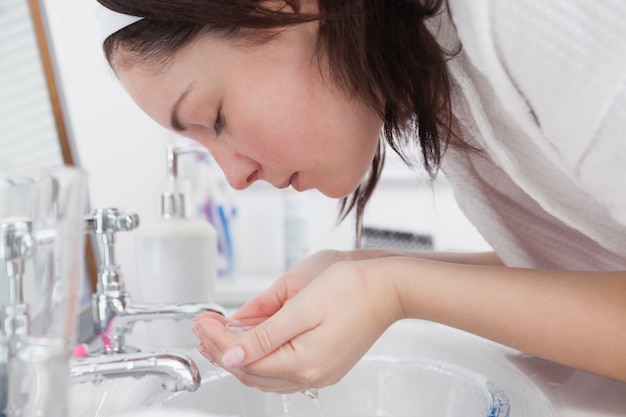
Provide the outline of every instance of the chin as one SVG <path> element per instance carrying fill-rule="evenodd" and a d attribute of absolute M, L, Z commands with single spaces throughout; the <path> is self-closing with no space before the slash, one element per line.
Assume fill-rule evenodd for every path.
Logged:
<path fill-rule="evenodd" d="M 322 194 L 330 198 L 339 199 L 350 196 L 354 192 L 358 186 L 351 188 L 326 187 L 318 188 L 318 189 Z"/>

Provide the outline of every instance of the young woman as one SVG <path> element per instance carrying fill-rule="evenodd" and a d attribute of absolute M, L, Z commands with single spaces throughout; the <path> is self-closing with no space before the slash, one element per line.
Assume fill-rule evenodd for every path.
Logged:
<path fill-rule="evenodd" d="M 544 358 L 626 382 L 626 52 L 626 3 L 617 1 L 573 2 L 566 0 L 510 2 L 491 0 L 266 0 L 177 0 L 98 0 L 110 10 L 104 50 L 118 78 L 135 102 L 159 124 L 195 139 L 210 150 L 234 188 L 243 189 L 258 180 L 300 191 L 315 188 L 328 196 L 342 199 L 344 214 L 354 209 L 359 220 L 381 172 L 384 140 L 409 163 L 419 161 L 433 177 L 441 167 L 453 185 L 459 204 L 496 252 L 467 254 L 390 252 L 385 250 L 321 251 L 297 265 L 237 312 L 235 318 L 261 317 L 265 321 L 238 338 L 225 328 L 226 319 L 212 315 L 197 316 L 193 327 L 201 342 L 199 349 L 209 359 L 232 372 L 246 384 L 281 393 L 328 385 L 342 378 L 389 325 L 402 318 L 421 318 L 460 328 Z"/>

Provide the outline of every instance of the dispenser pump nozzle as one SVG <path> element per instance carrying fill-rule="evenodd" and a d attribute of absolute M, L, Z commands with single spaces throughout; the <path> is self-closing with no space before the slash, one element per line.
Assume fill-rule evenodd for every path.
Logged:
<path fill-rule="evenodd" d="M 167 219 L 176 218 L 185 218 L 185 199 L 183 194 L 178 192 L 164 192 L 161 196 L 161 211 L 162 217 Z"/>
<path fill-rule="evenodd" d="M 167 147 L 166 161 L 167 173 L 167 180 L 170 187 L 170 191 L 163 192 L 161 196 L 161 211 L 162 217 L 167 219 L 176 218 L 184 218 L 186 214 L 185 211 L 185 197 L 183 193 L 178 190 L 178 156 L 191 153 L 196 154 L 209 154 L 208 150 L 199 146 L 175 146 L 171 145 Z"/>

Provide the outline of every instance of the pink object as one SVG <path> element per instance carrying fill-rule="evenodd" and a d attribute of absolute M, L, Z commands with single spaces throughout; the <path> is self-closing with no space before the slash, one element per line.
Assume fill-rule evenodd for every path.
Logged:
<path fill-rule="evenodd" d="M 73 347 L 72 356 L 76 358 L 80 358 L 88 356 L 90 350 L 90 346 L 84 342 Z M 114 319 L 109 324 L 109 325 L 105 332 L 102 333 L 97 336 L 101 339 L 104 350 L 110 350 L 112 347 L 112 342 L 108 336 L 111 332 Z"/>
<path fill-rule="evenodd" d="M 77 358 L 86 357 L 88 353 L 88 347 L 86 344 L 82 343 L 75 346 L 72 353 L 72 356 Z"/>

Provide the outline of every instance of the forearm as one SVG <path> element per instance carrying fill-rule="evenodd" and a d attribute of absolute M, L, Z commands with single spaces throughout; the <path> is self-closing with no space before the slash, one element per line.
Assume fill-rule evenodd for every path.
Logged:
<path fill-rule="evenodd" d="M 400 256 L 452 263 L 472 265 L 482 265 L 503 266 L 502 262 L 495 252 L 447 252 L 423 250 L 417 251 L 384 250 L 382 249 L 358 249 L 350 252 L 351 259 L 356 260 L 360 260 L 380 258 Z"/>
<path fill-rule="evenodd" d="M 373 273 L 392 277 L 403 317 L 422 318 L 459 328 L 543 358 L 617 379 L 626 380 L 626 272 L 576 272 L 521 269 L 492 266 L 476 266 L 420 260 L 406 257 L 397 257 L 370 264 Z"/>

